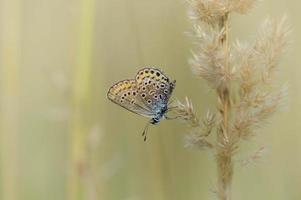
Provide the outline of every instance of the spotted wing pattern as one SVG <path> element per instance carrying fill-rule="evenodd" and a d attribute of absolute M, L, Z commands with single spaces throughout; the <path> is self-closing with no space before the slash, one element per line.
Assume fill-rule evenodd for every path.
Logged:
<path fill-rule="evenodd" d="M 139 92 L 141 95 L 145 94 L 144 98 L 147 104 L 150 105 L 153 110 L 156 110 L 161 108 L 167 104 L 170 97 L 175 86 L 175 82 L 170 82 L 170 80 L 163 72 L 156 68 L 151 67 L 147 67 L 138 71 L 138 72 L 135 78 Z"/>
<path fill-rule="evenodd" d="M 175 81 L 171 82 L 169 78 L 158 69 L 151 67 L 146 67 L 140 70 L 139 70 L 135 78 L 135 79 L 121 81 L 113 85 L 109 90 L 108 94 L 108 98 L 115 103 L 127 109 L 128 110 L 141 115 L 149 117 L 154 117 L 159 115 L 163 108 L 166 108 L 169 99 L 175 86 Z"/>
<path fill-rule="evenodd" d="M 109 90 L 107 95 L 110 100 L 115 103 L 123 107 L 128 110 L 137 114 L 149 117 L 153 117 L 153 112 L 142 102 L 140 96 L 139 98 L 138 89 L 136 83 L 136 81 L 132 79 L 133 80 L 124 80 L 117 83 L 112 86 Z"/>

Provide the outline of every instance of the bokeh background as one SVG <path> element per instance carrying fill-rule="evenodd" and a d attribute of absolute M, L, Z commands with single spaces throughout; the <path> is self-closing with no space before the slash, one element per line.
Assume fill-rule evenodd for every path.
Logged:
<path fill-rule="evenodd" d="M 185 33 L 192 27 L 186 16 L 186 4 L 181 0 L 51 0 L 0 0 L 0 181 L 0 200 L 81 200 L 178 200 L 215 199 L 214 195 L 211 191 L 215 186 L 216 173 L 214 155 L 205 152 L 184 148 L 183 137 L 188 131 L 184 124 L 173 121 L 164 121 L 158 126 L 151 128 L 148 142 L 143 142 L 141 133 L 147 120 L 122 109 L 106 99 L 107 89 L 118 80 L 132 77 L 143 66 L 158 66 L 178 82 L 174 95 L 182 101 L 186 95 L 191 98 L 199 116 L 215 105 L 215 95 L 204 82 L 192 76 L 187 62 L 193 43 Z M 267 16 L 280 18 L 283 14 L 287 15 L 292 29 L 291 44 L 279 68 L 278 83 L 287 82 L 289 86 L 289 96 L 287 108 L 277 114 L 263 130 L 261 135 L 252 142 L 245 142 L 241 154 L 235 159 L 239 160 L 258 147 L 265 145 L 266 149 L 264 156 L 259 162 L 246 168 L 236 167 L 233 183 L 233 199 L 254 200 L 252 199 L 297 200 L 301 199 L 301 85 L 300 73 L 301 31 L 300 16 L 301 4 L 299 0 L 264 0 L 248 15 L 233 15 L 231 19 L 231 39 L 252 40 L 258 27 Z"/>

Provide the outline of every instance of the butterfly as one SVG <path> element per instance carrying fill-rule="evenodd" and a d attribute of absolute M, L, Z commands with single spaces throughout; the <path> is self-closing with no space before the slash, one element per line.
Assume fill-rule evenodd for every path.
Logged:
<path fill-rule="evenodd" d="M 169 119 L 166 115 L 167 111 L 169 110 L 168 105 L 169 100 L 175 87 L 176 81 L 172 80 L 168 77 L 160 70 L 156 68 L 152 67 L 146 67 L 138 71 L 134 79 L 129 79 L 120 81 L 110 87 L 107 94 L 108 99 L 120 106 L 132 112 L 145 117 L 151 118 L 147 124 L 143 132 L 142 136 L 144 136 L 144 141 L 146 141 L 147 131 L 149 124 L 155 125 L 159 123 L 162 118 Z"/>

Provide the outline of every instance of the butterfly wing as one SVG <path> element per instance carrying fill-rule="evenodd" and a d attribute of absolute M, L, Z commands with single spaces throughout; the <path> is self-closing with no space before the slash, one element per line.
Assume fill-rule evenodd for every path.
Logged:
<path fill-rule="evenodd" d="M 138 71 L 138 72 L 135 78 L 139 94 L 146 94 L 142 96 L 145 101 L 147 105 L 151 107 L 150 109 L 155 110 L 160 109 L 165 106 L 168 102 L 173 90 L 175 86 L 175 81 L 171 81 L 162 71 L 156 68 L 151 67 L 147 67 Z"/>
<path fill-rule="evenodd" d="M 145 105 L 142 101 L 139 95 L 139 92 L 137 86 L 136 81 L 132 79 L 133 80 L 124 80 L 117 83 L 110 87 L 110 88 L 107 94 L 108 99 L 126 109 L 134 113 L 144 116 L 149 117 L 153 117 L 154 114 L 150 108 L 146 106 Z"/>

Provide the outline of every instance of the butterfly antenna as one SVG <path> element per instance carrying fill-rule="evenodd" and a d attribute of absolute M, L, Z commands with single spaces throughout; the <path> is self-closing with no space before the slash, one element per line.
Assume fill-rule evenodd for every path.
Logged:
<path fill-rule="evenodd" d="M 146 125 L 142 134 L 143 138 L 144 136 L 144 141 L 146 141 L 147 137 L 148 130 L 150 123 L 151 125 L 150 120 Z"/>

